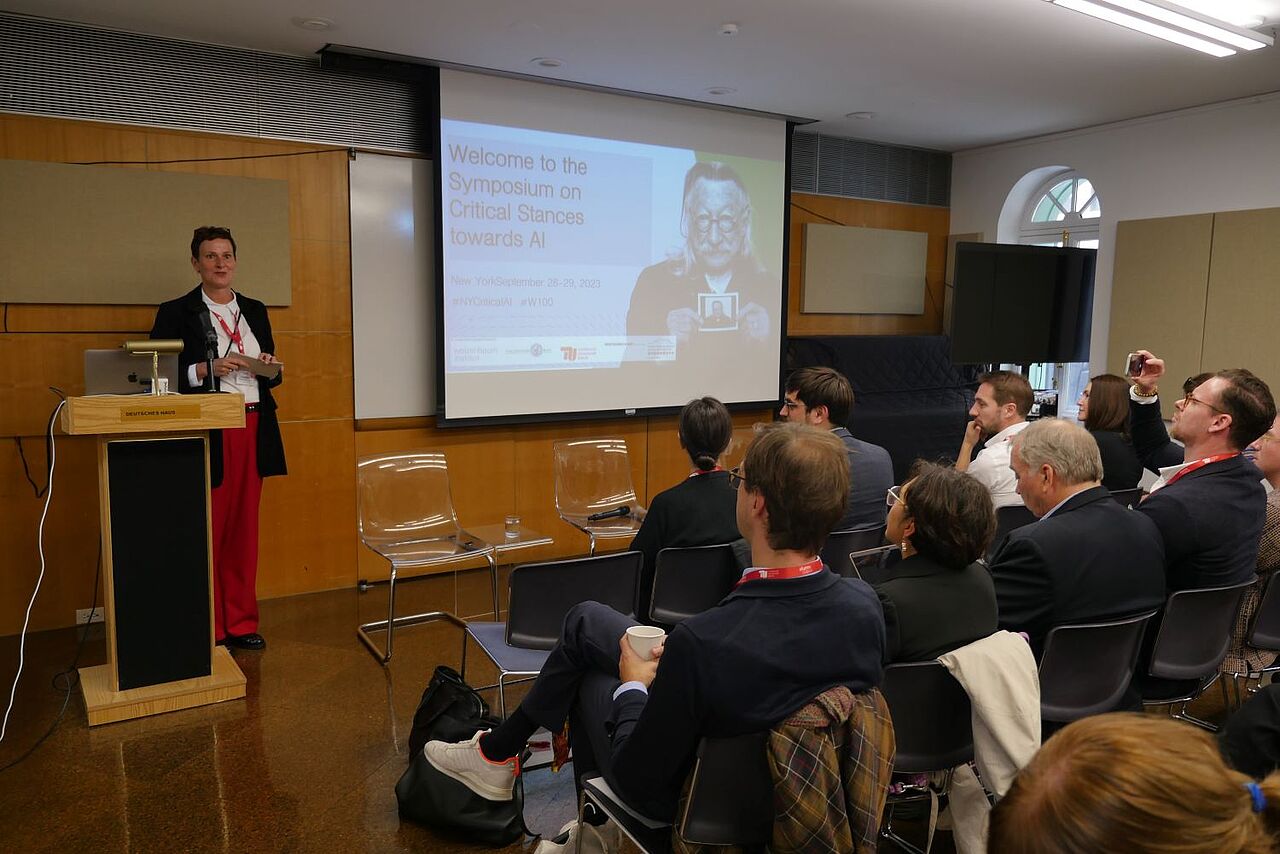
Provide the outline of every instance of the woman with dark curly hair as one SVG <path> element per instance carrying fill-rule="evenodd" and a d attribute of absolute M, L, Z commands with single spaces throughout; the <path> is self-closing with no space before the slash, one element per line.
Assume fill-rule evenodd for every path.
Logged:
<path fill-rule="evenodd" d="M 1079 409 L 1077 417 L 1097 442 L 1102 459 L 1104 473 L 1102 485 L 1112 491 L 1130 489 L 1137 486 L 1142 475 L 1143 467 L 1133 446 L 1129 433 L 1129 383 L 1122 377 L 1112 374 L 1101 374 L 1091 378 L 1077 402 Z"/>
<path fill-rule="evenodd" d="M 990 572 L 976 561 L 984 555 L 997 527 L 991 495 L 982 483 L 949 467 L 926 463 L 917 465 L 910 480 L 889 490 L 886 539 L 899 545 L 903 559 L 893 567 L 891 577 L 875 586 L 882 602 L 887 630 L 886 650 L 889 661 L 927 661 L 997 631 L 997 604 Z"/>

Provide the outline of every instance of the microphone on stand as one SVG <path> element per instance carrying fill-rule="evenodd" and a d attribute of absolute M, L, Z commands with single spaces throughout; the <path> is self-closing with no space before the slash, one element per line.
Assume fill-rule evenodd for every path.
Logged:
<path fill-rule="evenodd" d="M 623 518 L 631 515 L 631 508 L 627 505 L 622 505 L 612 510 L 591 514 L 587 516 L 587 521 L 597 521 L 614 518 Z"/>
<path fill-rule="evenodd" d="M 206 366 L 207 370 L 203 390 L 213 392 L 218 390 L 218 381 L 214 375 L 213 362 L 217 357 L 218 343 L 217 334 L 206 314 L 204 318 L 204 331 L 206 347 Z"/>

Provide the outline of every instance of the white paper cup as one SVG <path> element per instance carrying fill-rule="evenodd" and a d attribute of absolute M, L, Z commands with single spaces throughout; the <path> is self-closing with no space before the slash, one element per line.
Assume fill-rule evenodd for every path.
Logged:
<path fill-rule="evenodd" d="M 647 660 L 651 659 L 653 650 L 664 638 L 666 633 L 663 629 L 649 626 L 631 626 L 626 631 L 627 639 L 633 649 L 642 659 Z"/>

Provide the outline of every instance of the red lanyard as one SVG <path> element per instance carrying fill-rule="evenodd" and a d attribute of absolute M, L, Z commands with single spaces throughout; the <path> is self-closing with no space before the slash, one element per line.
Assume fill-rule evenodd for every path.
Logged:
<path fill-rule="evenodd" d="M 701 470 L 693 472 L 689 475 L 690 479 L 700 476 L 716 472 L 721 472 L 725 470 L 721 466 L 717 465 L 713 469 L 707 470 Z"/>
<path fill-rule="evenodd" d="M 735 587 L 752 580 L 779 580 L 792 579 L 811 575 L 824 570 L 825 566 L 820 558 L 816 558 L 809 562 L 796 566 L 772 568 L 753 569 L 743 574 Z"/>
<path fill-rule="evenodd" d="M 245 354 L 245 349 L 239 328 L 239 324 L 241 316 L 239 312 L 233 313 L 233 326 L 229 328 L 226 322 L 219 313 L 210 309 L 211 312 L 218 321 L 221 327 L 228 337 L 237 347 L 239 354 Z"/>
<path fill-rule="evenodd" d="M 1200 459 L 1188 464 L 1174 474 L 1166 481 L 1165 486 L 1171 485 L 1184 475 L 1210 464 L 1229 459 L 1240 455 L 1238 451 L 1234 453 L 1223 453 Z"/>

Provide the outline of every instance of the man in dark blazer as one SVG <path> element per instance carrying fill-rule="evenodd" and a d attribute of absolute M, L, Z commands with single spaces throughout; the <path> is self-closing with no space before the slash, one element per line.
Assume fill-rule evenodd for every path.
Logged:
<path fill-rule="evenodd" d="M 1171 590 L 1226 586 L 1246 581 L 1254 577 L 1257 552 L 1265 516 L 1266 495 L 1260 471 L 1241 455 L 1243 450 L 1271 427 L 1276 415 L 1275 401 L 1267 384 L 1246 369 L 1227 369 L 1211 375 L 1175 404 L 1171 436 L 1184 444 L 1181 464 L 1162 468 L 1161 477 L 1137 509 L 1153 521 L 1160 530 L 1165 546 L 1167 586 Z M 1144 349 L 1145 364 L 1130 393 L 1134 423 L 1158 421 L 1158 383 L 1165 370 L 1163 361 Z"/>
<path fill-rule="evenodd" d="M 1164 550 L 1159 530 L 1150 519 L 1115 502 L 1101 483 L 1103 468 L 1096 441 L 1085 428 L 1061 418 L 1036 421 L 1013 439 L 1012 464 L 1022 499 L 1039 521 L 1013 530 L 996 549 L 990 566 L 998 603 L 1000 628 L 1027 633 L 1038 660 L 1047 634 L 1055 626 L 1139 613 L 1161 607 L 1165 599 Z"/>
<path fill-rule="evenodd" d="M 845 427 L 854 402 L 852 386 L 846 377 L 834 369 L 825 367 L 811 367 L 796 370 L 788 376 L 780 416 L 789 422 L 805 424 L 834 433 L 845 445 L 850 473 L 850 488 L 847 508 L 834 530 L 843 530 L 882 524 L 886 516 L 885 495 L 890 486 L 894 485 L 893 468 L 890 456 L 885 448 L 858 439 Z"/>
<path fill-rule="evenodd" d="M 423 750 L 431 765 L 491 800 L 509 800 L 524 744 L 539 725 L 558 733 L 568 717 L 576 775 L 597 770 L 630 807 L 655 819 L 672 821 L 679 792 L 693 764 L 699 738 L 766 731 L 820 693 L 838 685 L 859 693 L 880 684 L 885 627 L 875 592 L 862 581 L 837 577 L 817 557 L 826 535 L 842 513 L 848 484 L 843 445 L 831 433 L 780 423 L 763 431 L 754 441 L 738 474 L 737 518 L 741 532 L 750 543 L 755 564 L 720 604 L 677 625 L 652 660 L 641 660 L 623 634 L 635 622 L 597 603 L 583 603 L 569 612 L 561 638 L 520 707 L 498 728 L 460 743 L 429 742 Z"/>

